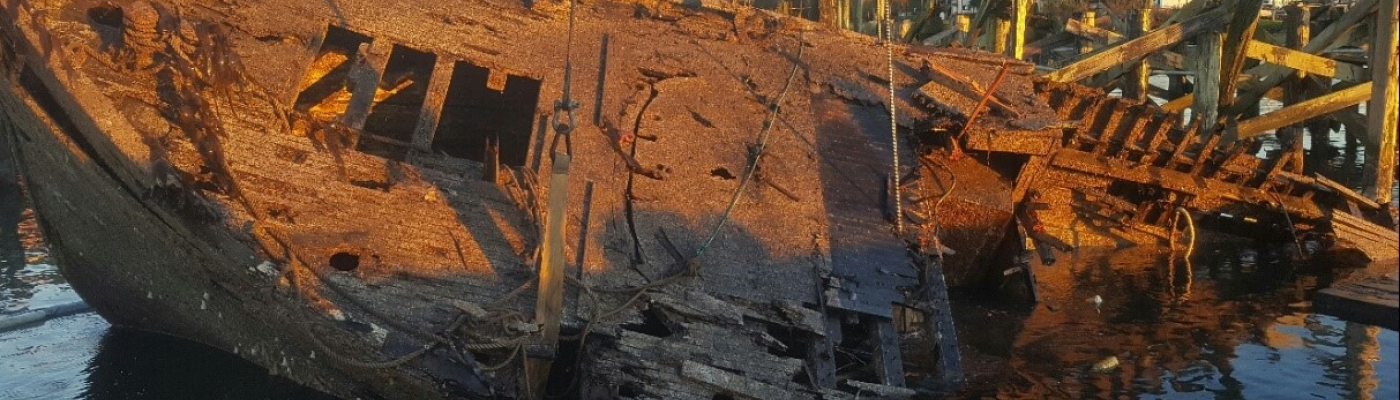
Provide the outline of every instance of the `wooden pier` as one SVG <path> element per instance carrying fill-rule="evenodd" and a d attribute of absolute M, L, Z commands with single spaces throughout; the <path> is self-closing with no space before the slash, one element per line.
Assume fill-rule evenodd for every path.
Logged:
<path fill-rule="evenodd" d="M 893 4 L 893 14 L 906 16 L 904 40 L 935 46 L 965 47 L 1001 53 L 1041 65 L 1046 79 L 1090 85 L 1126 98 L 1148 101 L 1163 110 L 1191 116 L 1184 123 L 1200 121 L 1199 136 L 1206 137 L 1219 130 L 1225 135 L 1214 145 L 1223 148 L 1240 139 L 1269 134 L 1278 137 L 1277 158 L 1302 157 L 1303 148 L 1292 143 L 1310 140 L 1313 151 L 1304 168 L 1363 191 L 1366 196 L 1383 205 L 1391 202 L 1396 173 L 1397 80 L 1396 0 L 1361 0 L 1353 2 L 1294 2 L 1277 9 L 1266 9 L 1261 0 L 1194 0 L 1175 10 L 1160 9 L 1146 0 L 1134 9 L 1113 9 L 1096 2 L 1066 18 L 1063 6 L 1026 0 L 982 1 L 972 13 L 961 2 L 928 0 Z M 867 32 L 880 21 L 882 1 L 818 0 L 790 0 L 779 8 L 840 27 Z M 1358 182 L 1352 170 L 1331 171 L 1323 167 L 1332 154 L 1328 140 L 1335 130 L 1348 136 L 1347 160 L 1365 156 L 1364 170 Z M 1282 107 L 1264 114 L 1259 111 L 1263 98 L 1280 102 Z M 1167 88 L 1148 83 L 1148 76 L 1168 76 Z M 1051 23 L 1031 24 L 1031 14 Z M 1360 103 L 1366 103 L 1364 114 L 1357 110 Z"/>

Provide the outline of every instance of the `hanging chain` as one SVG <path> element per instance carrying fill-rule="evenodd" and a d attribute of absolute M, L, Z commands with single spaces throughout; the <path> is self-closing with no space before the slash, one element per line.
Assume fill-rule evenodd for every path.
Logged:
<path fill-rule="evenodd" d="M 892 162 L 893 168 L 891 176 L 891 186 L 893 190 L 894 212 L 894 224 L 896 234 L 903 235 L 903 215 L 902 210 L 901 175 L 899 145 L 897 130 L 896 94 L 895 87 L 893 58 L 894 36 L 894 21 L 892 15 L 892 2 L 885 0 L 881 0 L 884 13 L 883 18 L 885 30 L 884 38 L 887 55 L 887 72 L 889 95 L 888 109 L 889 109 Z"/>

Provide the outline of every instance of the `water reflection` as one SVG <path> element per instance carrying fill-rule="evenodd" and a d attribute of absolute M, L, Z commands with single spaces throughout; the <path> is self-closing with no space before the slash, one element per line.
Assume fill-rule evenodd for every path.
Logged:
<path fill-rule="evenodd" d="M 267 399 L 328 400 L 332 398 L 274 377 L 269 377 L 266 371 L 226 353 L 201 345 L 149 333 L 123 329 L 110 329 L 102 336 L 95 354 L 82 372 L 86 375 L 85 388 L 78 398 L 90 400 L 168 399 Z"/>
<path fill-rule="evenodd" d="M 1361 399 L 1397 398 L 1396 332 L 1307 313 L 1307 297 L 1320 285 L 1332 280 L 1328 271 L 1314 270 L 1291 261 L 1290 249 L 1239 248 L 1199 249 L 1192 265 L 1144 249 L 1075 256 L 1071 262 L 1037 269 L 1043 302 L 1016 323 L 1007 324 L 1008 318 L 996 318 L 995 322 L 964 327 L 978 351 L 1008 346 L 1007 371 L 994 395 L 1002 399 L 1290 399 L 1294 398 Z M 1117 360 L 1117 367 L 1098 371 L 1094 365 L 1112 357 Z M 1096 296 L 1104 299 L 1101 308 L 1086 300 Z M 1008 338 L 1009 343 L 994 343 L 996 337 Z"/>

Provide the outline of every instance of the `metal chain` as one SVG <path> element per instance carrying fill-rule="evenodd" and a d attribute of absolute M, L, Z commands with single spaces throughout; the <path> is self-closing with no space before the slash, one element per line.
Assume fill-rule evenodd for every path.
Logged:
<path fill-rule="evenodd" d="M 565 147 L 565 154 L 572 156 L 571 132 L 576 126 L 576 118 L 574 112 L 581 105 L 571 97 L 572 69 L 572 46 L 574 34 L 575 18 L 575 8 L 576 0 L 570 0 L 568 11 L 568 29 L 566 45 L 566 58 L 564 68 L 563 87 L 560 99 L 555 101 L 552 119 L 552 124 L 556 134 L 553 147 L 557 147 L 558 140 L 563 139 Z"/>
<path fill-rule="evenodd" d="M 888 106 L 889 110 L 892 159 L 893 170 L 891 176 L 891 183 L 893 191 L 894 211 L 894 224 L 896 234 L 903 235 L 902 195 L 900 186 L 901 180 L 901 174 L 897 125 L 896 96 L 894 76 L 893 55 L 894 30 L 891 6 L 891 2 L 887 0 L 881 0 L 884 13 L 883 17 L 885 28 L 885 33 L 884 37 L 887 56 L 887 72 L 889 95 Z"/>

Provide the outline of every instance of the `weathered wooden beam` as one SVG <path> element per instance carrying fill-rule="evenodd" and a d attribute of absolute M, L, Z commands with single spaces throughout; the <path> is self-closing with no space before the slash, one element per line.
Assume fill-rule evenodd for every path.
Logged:
<path fill-rule="evenodd" d="M 1083 11 L 1082 20 L 1073 20 L 1067 21 L 1067 29 L 1070 24 L 1076 25 L 1080 25 L 1085 27 L 1097 29 L 1097 16 L 1095 11 L 1091 10 Z M 1093 41 L 1085 41 L 1081 44 L 1080 51 L 1080 55 L 1087 55 L 1092 53 L 1096 47 Z"/>
<path fill-rule="evenodd" d="M 362 130 L 373 104 L 374 98 L 377 93 L 382 72 L 388 62 L 389 52 L 385 43 L 375 47 L 371 42 L 361 44 L 354 57 L 351 61 L 351 67 L 345 79 L 351 91 L 351 95 L 345 110 L 341 117 L 341 123 L 356 130 Z"/>
<path fill-rule="evenodd" d="M 1243 69 L 1246 58 L 1246 48 L 1253 37 L 1257 26 L 1263 0 L 1240 0 L 1236 7 L 1222 39 L 1222 58 L 1219 78 L 1220 82 L 1220 105 L 1228 107 L 1235 102 L 1238 83 L 1236 78 Z"/>
<path fill-rule="evenodd" d="M 1192 110 L 1193 118 L 1201 122 L 1201 134 L 1210 134 L 1214 132 L 1219 120 L 1219 94 L 1221 89 L 1222 47 L 1223 34 L 1219 32 L 1208 32 L 1197 37 L 1197 50 L 1196 59 L 1198 63 L 1195 70 L 1195 82 L 1193 95 Z"/>
<path fill-rule="evenodd" d="M 1276 196 L 1272 193 L 1229 183 L 1214 179 L 1201 179 L 1197 175 L 1166 168 L 1143 166 L 1130 161 L 1114 158 L 1095 156 L 1091 153 L 1068 148 L 1060 150 L 1051 162 L 1051 166 L 1101 176 L 1157 186 L 1180 193 L 1192 194 L 1202 200 L 1215 201 L 1264 202 L 1280 202 L 1298 218 L 1314 219 L 1323 217 L 1323 212 L 1315 203 L 1290 196 Z"/>
<path fill-rule="evenodd" d="M 1011 30 L 1011 21 L 1005 18 L 999 18 L 994 21 L 995 27 L 992 46 L 992 52 L 999 54 L 1009 54 L 1008 45 L 1010 40 Z"/>
<path fill-rule="evenodd" d="M 966 46 L 970 37 L 971 23 L 970 17 L 965 14 L 960 14 L 955 17 L 955 26 L 954 28 L 957 32 L 954 41 L 963 45 Z"/>
<path fill-rule="evenodd" d="M 1224 23 L 1232 13 L 1231 8 L 1221 6 L 1176 25 L 1167 26 L 1149 33 L 1139 38 L 1130 40 L 1113 47 L 1100 50 L 1074 63 L 1045 75 L 1048 79 L 1060 82 L 1072 82 L 1089 77 L 1113 67 L 1136 60 L 1192 37 L 1215 28 Z"/>
<path fill-rule="evenodd" d="M 1128 98 L 1140 101 L 1146 101 L 1150 90 L 1148 81 L 1150 70 L 1148 62 L 1141 60 L 1128 66 L 1126 75 L 1123 80 L 1122 94 L 1124 98 Z M 1129 37 L 1138 38 L 1151 31 L 1151 13 L 1153 6 L 1149 0 L 1144 8 L 1133 10 L 1130 15 L 1129 28 Z"/>
<path fill-rule="evenodd" d="M 938 351 L 937 362 L 939 377 L 945 387 L 940 389 L 955 390 L 965 381 L 965 376 L 953 317 L 948 293 L 948 289 L 941 262 L 930 259 L 924 270 L 924 310 L 927 333 L 936 341 L 935 346 Z"/>
<path fill-rule="evenodd" d="M 848 18 L 849 13 L 844 13 L 842 9 L 840 0 L 818 0 L 819 14 L 819 22 L 834 27 L 842 28 L 846 25 L 844 20 Z"/>
<path fill-rule="evenodd" d="M 1025 54 L 1028 57 L 1032 57 L 1038 54 L 1047 54 L 1051 50 L 1058 48 L 1077 45 L 1079 39 L 1071 33 L 1066 31 L 1059 31 L 1054 33 L 1026 45 Z"/>
<path fill-rule="evenodd" d="M 1310 37 L 1310 8 L 1296 3 L 1286 7 L 1285 29 L 1285 46 L 1289 49 L 1300 49 L 1305 45 Z M 1304 94 L 1307 83 L 1305 79 L 1308 72 L 1300 71 L 1296 76 L 1288 81 L 1283 102 L 1285 106 L 1293 105 L 1305 100 Z M 1281 128 L 1275 133 L 1281 142 L 1302 142 L 1303 128 L 1300 124 Z M 1262 61 L 1280 64 L 1281 62 L 1260 59 Z M 1250 46 L 1251 51 L 1256 46 Z M 1255 54 L 1250 57 L 1258 58 Z"/>
<path fill-rule="evenodd" d="M 412 134 L 411 141 L 415 147 L 424 148 L 430 148 L 440 119 L 443 106 L 455 66 L 456 62 L 448 57 L 438 57 L 428 81 L 426 95 Z"/>
<path fill-rule="evenodd" d="M 1367 106 L 1369 139 L 1368 148 L 1374 146 L 1378 149 L 1366 159 L 1376 159 L 1375 172 L 1366 174 L 1373 178 L 1367 180 L 1370 193 L 1379 203 L 1386 204 L 1390 203 L 1393 195 L 1391 189 L 1394 182 L 1397 153 L 1397 123 L 1400 118 L 1397 108 L 1400 85 L 1397 85 L 1397 66 L 1400 62 L 1397 58 L 1397 46 L 1400 42 L 1397 32 L 1397 0 L 1387 0 L 1380 3 L 1373 28 L 1374 36 L 1371 48 L 1373 52 L 1370 67 L 1372 71 L 1372 98 Z"/>
<path fill-rule="evenodd" d="M 1170 100 L 1161 106 L 1164 111 L 1180 113 L 1191 106 L 1194 101 L 1194 95 L 1190 94 L 1187 94 Z"/>
<path fill-rule="evenodd" d="M 1319 116 L 1323 116 L 1367 100 L 1371 97 L 1373 92 L 1371 83 L 1364 83 L 1320 97 L 1307 100 L 1264 115 L 1239 122 L 1236 129 L 1240 138 L 1255 136 L 1269 131 L 1308 120 Z"/>
<path fill-rule="evenodd" d="M 570 160 L 568 154 L 556 153 L 552 164 L 547 203 L 546 225 L 544 235 L 544 247 L 541 255 L 538 282 L 538 292 L 535 322 L 541 325 L 539 342 L 534 344 L 543 354 L 538 354 L 534 351 L 527 351 L 525 375 L 528 379 L 528 394 L 535 399 L 543 399 L 545 384 L 549 378 L 551 366 L 558 343 L 564 291 L 564 277 L 566 273 L 564 266 L 564 222 L 568 219 L 566 214 Z"/>
<path fill-rule="evenodd" d="M 1346 63 L 1288 48 L 1274 45 L 1256 40 L 1251 40 L 1246 49 L 1246 57 L 1269 63 L 1294 69 L 1304 73 L 1320 75 L 1348 81 L 1359 81 L 1366 76 L 1364 68 L 1350 63 Z"/>
<path fill-rule="evenodd" d="M 1342 40 L 1368 16 L 1375 10 L 1378 0 L 1361 0 L 1321 32 L 1313 36 L 1307 45 L 1300 51 L 1311 54 L 1318 54 L 1330 49 Z M 1279 85 L 1285 80 L 1292 75 L 1292 69 L 1284 66 L 1266 64 L 1252 69 L 1245 74 L 1254 78 L 1240 86 L 1245 92 L 1236 103 L 1243 105 L 1257 103 L 1267 90 Z M 1237 114 L 1239 110 L 1232 109 L 1230 113 Z"/>
<path fill-rule="evenodd" d="M 881 383 L 885 385 L 901 387 L 905 386 L 905 381 L 899 335 L 890 319 L 870 316 L 864 321 L 869 328 L 869 337 L 874 346 L 872 350 L 872 363 Z"/>
<path fill-rule="evenodd" d="M 1129 38 L 1112 31 L 1087 25 L 1076 20 L 1067 21 L 1066 32 L 1088 39 L 1099 45 L 1108 45 L 1120 42 Z M 1166 70 L 1185 70 L 1187 66 L 1186 57 L 1178 52 L 1166 50 L 1149 54 L 1147 58 L 1153 67 Z"/>

